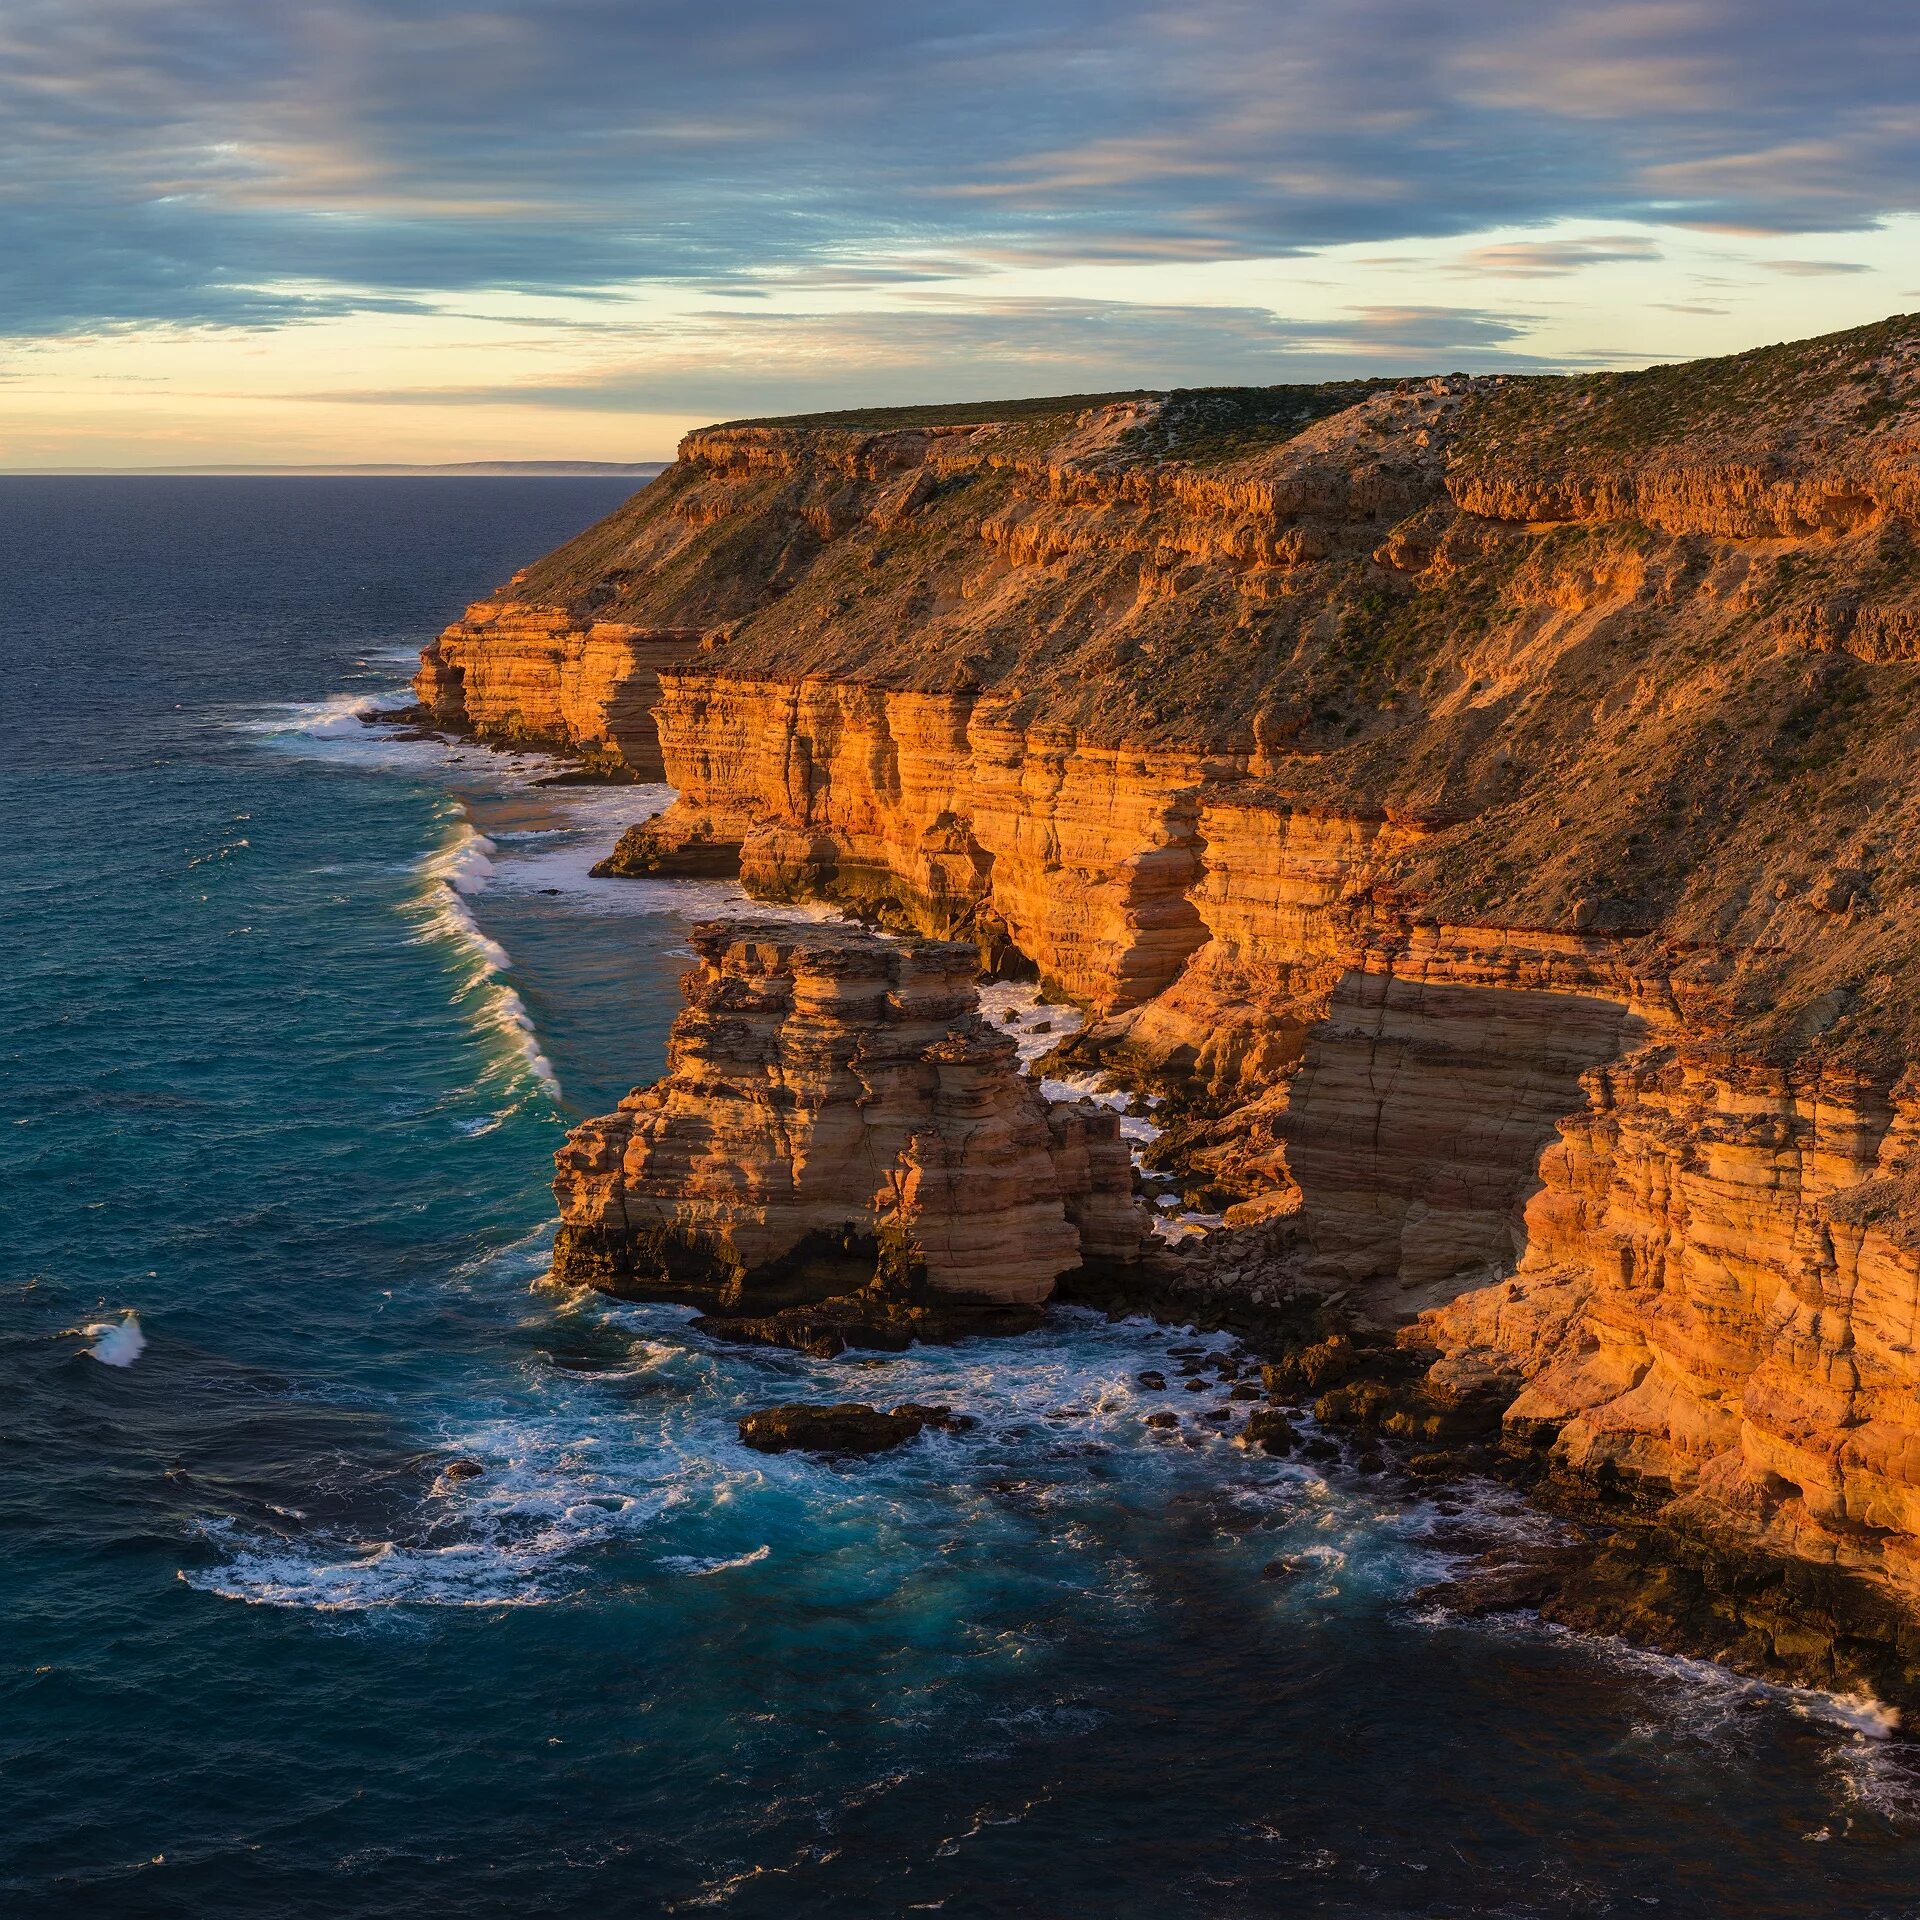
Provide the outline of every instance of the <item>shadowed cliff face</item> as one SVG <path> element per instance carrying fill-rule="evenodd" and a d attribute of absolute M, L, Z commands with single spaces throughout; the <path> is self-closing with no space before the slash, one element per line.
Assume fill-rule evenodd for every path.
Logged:
<path fill-rule="evenodd" d="M 1799 1551 L 1910 1575 L 1920 1531 L 1920 1457 L 1901 1421 L 1920 1369 L 1902 1328 L 1920 1316 L 1904 1078 L 1920 1047 L 1920 320 L 1695 365 L 1563 380 L 1449 379 L 1146 397 L 993 421 L 746 424 L 692 434 L 664 478 L 450 630 L 423 665 L 422 695 L 481 730 L 533 729 L 664 770 L 680 801 L 622 841 L 614 871 L 738 871 L 759 895 L 843 901 L 898 927 L 971 940 L 991 963 L 1032 968 L 1095 1015 L 1092 1044 L 1184 1101 L 1181 1151 L 1227 1198 L 1296 1198 L 1307 1267 L 1387 1321 L 1427 1309 L 1431 1336 L 1513 1378 L 1517 1422 L 1554 1431 L 1570 1465 L 1619 1467 Z"/>

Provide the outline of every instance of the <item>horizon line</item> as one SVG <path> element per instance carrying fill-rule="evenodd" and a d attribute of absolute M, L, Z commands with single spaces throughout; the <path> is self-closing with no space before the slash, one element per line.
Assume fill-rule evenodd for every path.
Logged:
<path fill-rule="evenodd" d="M 460 477 L 653 477 L 673 463 L 667 459 L 625 462 L 562 460 L 485 460 L 425 463 L 369 462 L 313 462 L 280 464 L 225 462 L 139 466 L 82 465 L 55 467 L 0 467 L 0 477 L 164 477 L 221 476 Z"/>

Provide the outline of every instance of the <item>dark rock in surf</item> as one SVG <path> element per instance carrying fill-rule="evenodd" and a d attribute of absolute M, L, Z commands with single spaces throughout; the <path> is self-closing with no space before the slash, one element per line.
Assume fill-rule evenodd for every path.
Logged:
<path fill-rule="evenodd" d="M 741 1442 L 755 1450 L 770 1453 L 797 1451 L 825 1454 L 875 1454 L 903 1445 L 928 1428 L 959 1431 L 974 1425 L 970 1417 L 954 1415 L 948 1407 L 906 1403 L 884 1412 L 867 1403 L 850 1402 L 827 1405 L 791 1403 L 751 1413 L 739 1420 Z"/>
<path fill-rule="evenodd" d="M 1250 1413 L 1237 1438 L 1242 1445 L 1276 1457 L 1284 1456 L 1292 1452 L 1296 1443 L 1295 1430 L 1283 1413 L 1272 1409 L 1259 1409 Z"/>

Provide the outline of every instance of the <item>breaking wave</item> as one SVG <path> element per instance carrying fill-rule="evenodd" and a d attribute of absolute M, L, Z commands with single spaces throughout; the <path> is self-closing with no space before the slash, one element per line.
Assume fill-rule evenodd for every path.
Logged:
<path fill-rule="evenodd" d="M 428 935 L 446 940 L 467 956 L 470 963 L 460 989 L 461 998 L 471 1002 L 476 1024 L 506 1038 L 532 1076 L 553 1099 L 560 1096 L 559 1078 L 541 1047 L 534 1023 L 520 994 L 504 976 L 512 963 L 507 950 L 482 929 L 467 903 L 469 897 L 483 889 L 491 872 L 495 843 L 476 831 L 462 810 L 455 833 L 445 845 L 423 863 L 425 889 L 420 902 Z"/>

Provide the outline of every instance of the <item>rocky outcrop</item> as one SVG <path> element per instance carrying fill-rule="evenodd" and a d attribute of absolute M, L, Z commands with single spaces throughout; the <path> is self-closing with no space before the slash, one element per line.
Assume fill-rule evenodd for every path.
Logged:
<path fill-rule="evenodd" d="M 1124 1263 L 1136 1257 L 1145 1231 L 1115 1115 L 1092 1106 L 1049 1107 L 1018 1069 L 1015 1045 L 978 1018 L 971 949 L 951 943 L 895 942 L 847 926 L 782 926 L 705 922 L 691 936 L 700 963 L 685 979 L 689 1004 L 672 1028 L 666 1077 L 573 1131 L 557 1158 L 555 1275 L 630 1296 L 686 1300 L 707 1307 L 729 1331 L 817 1347 L 873 1336 L 891 1344 L 933 1324 L 948 1332 L 1044 1302 L 1060 1274 L 1088 1262 Z"/>
<path fill-rule="evenodd" d="M 1633 1487 L 1692 1529 L 1725 1528 L 1760 1550 L 1920 1596 L 1905 1406 L 1916 1389 L 1906 1325 L 1920 1310 L 1907 1139 L 1920 1006 L 1920 321 L 1904 320 L 1701 365 L 1560 380 L 1428 380 L 1119 398 L 1104 404 L 721 427 L 688 437 L 678 466 L 620 513 L 519 577 L 508 598 L 582 636 L 612 625 L 700 640 L 586 702 L 569 726 L 601 743 L 632 688 L 651 702 L 673 806 L 623 839 L 611 872 L 733 871 L 765 898 L 833 901 L 882 926 L 963 941 L 994 970 L 1031 970 L 1091 1016 L 1080 1052 L 1161 1095 L 1159 1157 L 1221 1207 L 1276 1234 L 1294 1277 L 1377 1330 L 1412 1320 L 1438 1358 L 1428 1391 L 1476 1406 L 1504 1390 L 1514 1444 L 1548 1449 L 1562 1476 Z M 593 1263 L 598 1204 L 645 1128 L 617 1116 L 577 1146 L 568 1257 Z M 1061 1200 L 1032 1245 L 1095 1247 L 1111 1202 L 1080 1201 L 1079 1144 L 1049 1135 Z M 565 687 L 565 649 L 534 671 L 475 629 L 439 647 Z M 754 1192 L 719 1271 L 768 1270 L 756 1219 L 788 1216 Z"/>
<path fill-rule="evenodd" d="M 984 724 L 973 696 L 884 692 L 828 682 L 781 683 L 668 679 L 659 708 L 683 801 L 621 842 L 605 872 L 681 871 L 685 857 L 733 847 L 747 889 L 765 899 L 830 899 L 922 933 L 973 939 L 990 958 L 1019 954 L 1069 994 L 1102 1012 L 1138 1004 L 1164 989 L 1207 935 L 1186 890 L 1196 875 L 1194 794 L 1209 769 L 1198 757 L 1084 747 L 1073 733 Z"/>
<path fill-rule="evenodd" d="M 974 1424 L 968 1416 L 954 1415 L 948 1406 L 906 1403 L 884 1412 L 867 1403 L 845 1402 L 828 1405 L 790 1403 L 748 1414 L 739 1421 L 740 1441 L 752 1450 L 769 1454 L 796 1451 L 826 1454 L 873 1454 L 902 1446 L 929 1429 L 960 1432 Z"/>
<path fill-rule="evenodd" d="M 660 693 L 660 672 L 696 652 L 701 636 L 697 629 L 647 628 L 616 621 L 580 621 L 565 613 L 504 598 L 476 603 L 425 650 L 413 686 L 421 705 L 436 726 L 498 744 L 557 751 L 643 781 L 659 781 L 665 772 L 653 710 Z"/>
<path fill-rule="evenodd" d="M 1920 1100 L 1906 1083 L 1890 1094 L 1858 1076 L 1706 1061 L 1660 1047 L 1591 1073 L 1587 1107 L 1563 1120 L 1525 1220 L 1524 1254 L 1513 1276 L 1431 1313 L 1416 1336 L 1447 1351 L 1441 1370 L 1482 1363 L 1505 1369 L 1519 1388 L 1505 1415 L 1520 1440 L 1550 1445 L 1557 1466 L 1586 1480 L 1625 1480 L 1666 1499 L 1669 1521 L 1698 1529 L 1735 1526 L 1761 1549 L 1920 1586 L 1920 1180 Z"/>

